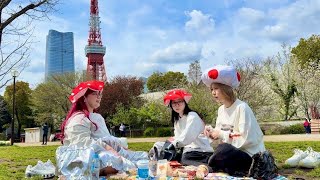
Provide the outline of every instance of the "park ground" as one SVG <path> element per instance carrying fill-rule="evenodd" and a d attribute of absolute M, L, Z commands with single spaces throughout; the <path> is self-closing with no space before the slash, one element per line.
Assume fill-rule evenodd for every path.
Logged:
<path fill-rule="evenodd" d="M 297 148 L 304 150 L 311 146 L 316 151 L 320 152 L 320 134 L 314 134 L 310 135 L 302 134 L 298 134 L 294 135 L 272 135 L 264 137 L 266 148 L 271 151 L 275 158 L 279 169 L 279 173 L 291 179 L 300 179 L 313 180 L 320 179 L 320 168 L 313 169 L 291 168 L 284 165 L 285 160 L 293 155 L 293 150 Z M 56 142 L 48 142 L 48 146 L 41 145 L 41 143 L 15 143 L 15 146 L 4 146 L 0 147 L 0 180 L 5 179 L 20 179 L 24 178 L 24 172 L 27 165 L 35 165 L 38 160 L 46 161 L 49 159 L 55 164 L 55 151 L 60 144 L 57 140 Z M 129 148 L 133 150 L 141 150 L 146 151 L 150 149 L 154 142 L 168 139 L 165 137 L 155 138 L 128 138 Z"/>
<path fill-rule="evenodd" d="M 287 134 L 285 135 L 265 135 L 264 137 L 264 141 L 267 142 L 284 142 L 297 141 L 301 142 L 306 141 L 320 141 L 320 134 Z M 128 138 L 128 143 L 151 142 L 163 141 L 169 138 L 167 137 L 152 137 L 150 138 Z M 28 146 L 42 146 L 42 143 L 40 142 L 36 143 L 16 143 L 14 144 L 21 147 Z M 48 145 L 59 145 L 61 144 L 60 141 L 56 141 L 52 142 L 48 142 Z"/>

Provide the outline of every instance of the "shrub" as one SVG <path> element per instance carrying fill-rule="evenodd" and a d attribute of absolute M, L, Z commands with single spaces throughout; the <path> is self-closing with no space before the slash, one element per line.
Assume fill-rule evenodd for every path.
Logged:
<path fill-rule="evenodd" d="M 11 145 L 10 141 L 0 141 L 0 146 L 10 146 Z"/>
<path fill-rule="evenodd" d="M 280 130 L 280 134 L 300 134 L 305 133 L 305 130 L 303 125 L 299 124 L 294 124 L 296 125 L 292 125 L 284 128 Z"/>
<path fill-rule="evenodd" d="M 263 124 L 265 125 L 260 125 L 261 129 L 262 130 L 264 135 L 279 135 L 280 133 L 280 129 L 284 128 L 280 125 L 276 124 Z"/>
<path fill-rule="evenodd" d="M 0 133 L 0 140 L 4 141 L 7 140 L 5 133 Z"/>
<path fill-rule="evenodd" d="M 150 127 L 149 127 L 143 131 L 145 132 L 143 133 L 145 137 L 150 137 L 155 136 L 155 132 L 154 128 Z"/>
<path fill-rule="evenodd" d="M 164 127 L 162 128 L 158 128 L 157 131 L 157 136 L 160 137 L 165 137 L 172 136 L 172 128 L 170 127 Z"/>

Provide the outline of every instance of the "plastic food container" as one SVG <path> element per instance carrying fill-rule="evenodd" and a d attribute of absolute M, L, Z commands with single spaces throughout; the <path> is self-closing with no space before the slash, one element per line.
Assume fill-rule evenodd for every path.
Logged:
<path fill-rule="evenodd" d="M 138 174 L 139 180 L 147 180 L 148 178 L 148 174 L 149 170 L 148 166 L 149 164 L 149 160 L 140 160 L 137 162 L 138 170 Z"/>

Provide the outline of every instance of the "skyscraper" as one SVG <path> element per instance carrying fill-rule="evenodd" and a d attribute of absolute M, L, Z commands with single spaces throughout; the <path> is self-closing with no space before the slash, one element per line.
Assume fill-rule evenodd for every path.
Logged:
<path fill-rule="evenodd" d="M 45 74 L 45 79 L 47 80 L 50 75 L 57 74 L 61 74 L 69 72 L 74 72 L 75 70 L 74 59 L 74 44 L 73 33 L 71 32 L 64 32 L 66 33 L 56 31 L 54 30 L 49 30 L 49 34 L 47 35 L 46 50 Z"/>

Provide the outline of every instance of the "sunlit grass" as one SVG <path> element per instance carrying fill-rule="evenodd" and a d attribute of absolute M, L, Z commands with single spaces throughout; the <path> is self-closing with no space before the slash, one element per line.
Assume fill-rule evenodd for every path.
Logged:
<path fill-rule="evenodd" d="M 25 175 L 25 170 L 28 165 L 35 165 L 39 159 L 44 162 L 50 159 L 55 165 L 55 152 L 58 146 L 44 146 L 30 147 L 4 146 L 0 146 L 0 180 L 5 180 L 9 179 L 11 180 L 18 179 L 16 180 L 24 179 Z M 290 168 L 284 165 L 285 160 L 293 155 L 293 149 L 298 148 L 304 150 L 310 146 L 316 151 L 320 151 L 320 142 L 266 142 L 267 149 L 271 151 L 275 158 L 280 170 Z M 308 179 L 320 179 L 320 168 L 314 169 L 308 171 L 304 169 L 296 168 L 297 169 L 292 169 L 292 173 L 291 177 L 300 176 L 308 177 Z M 152 147 L 153 143 L 129 143 L 129 147 L 133 150 L 148 151 Z M 33 178 L 36 179 L 42 179 L 40 178 Z"/>

